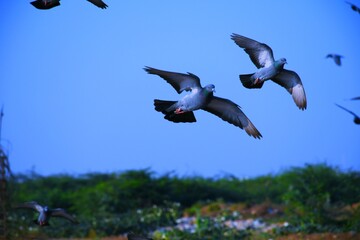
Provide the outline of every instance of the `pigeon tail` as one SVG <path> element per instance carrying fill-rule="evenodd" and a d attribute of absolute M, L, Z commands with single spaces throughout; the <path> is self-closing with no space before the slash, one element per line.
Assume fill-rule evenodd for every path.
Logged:
<path fill-rule="evenodd" d="M 243 75 L 239 75 L 240 80 L 243 86 L 246 88 L 252 89 L 253 88 L 260 88 L 262 87 L 264 83 L 263 81 L 258 81 L 255 85 L 254 83 L 253 74 L 241 74 Z"/>
<path fill-rule="evenodd" d="M 154 102 L 155 110 L 159 112 L 161 112 L 165 114 L 169 113 L 166 110 L 174 104 L 177 102 L 175 101 L 171 101 L 161 100 L 155 99 Z"/>
<path fill-rule="evenodd" d="M 175 101 L 171 101 L 161 100 L 155 99 L 154 101 L 155 109 L 156 111 L 161 112 L 166 115 L 163 117 L 168 120 L 176 123 L 183 122 L 196 122 L 196 119 L 193 112 L 191 111 L 178 114 L 177 114 L 174 112 L 167 112 L 166 110 L 174 104 L 177 102 Z"/>

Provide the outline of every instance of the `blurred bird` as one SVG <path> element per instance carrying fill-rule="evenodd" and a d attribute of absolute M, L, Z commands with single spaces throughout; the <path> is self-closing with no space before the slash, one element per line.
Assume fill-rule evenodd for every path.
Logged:
<path fill-rule="evenodd" d="M 138 235 L 134 235 L 136 234 L 130 232 L 130 233 L 127 234 L 128 240 L 152 240 L 152 238 L 143 237 Z"/>
<path fill-rule="evenodd" d="M 351 114 L 354 116 L 354 120 L 353 120 L 355 124 L 360 124 L 360 117 L 356 115 L 356 114 L 349 110 L 335 103 L 335 105 Z"/>
<path fill-rule="evenodd" d="M 349 3 L 347 4 L 351 5 L 351 9 L 355 11 L 356 12 L 360 13 L 360 8 L 353 4 L 347 1 L 344 2 Z"/>
<path fill-rule="evenodd" d="M 38 218 L 33 221 L 40 226 L 50 226 L 49 221 L 51 217 L 61 217 L 66 219 L 70 221 L 74 224 L 78 224 L 78 221 L 72 216 L 68 214 L 65 210 L 60 208 L 52 209 L 48 208 L 48 206 L 42 206 L 36 202 L 34 201 L 30 201 L 32 202 L 28 202 L 15 206 L 16 209 L 20 208 L 31 209 L 36 211 L 40 213 L 39 214 Z"/>
<path fill-rule="evenodd" d="M 158 75 L 172 85 L 179 94 L 184 91 L 190 91 L 191 93 L 185 96 L 178 101 L 167 101 L 154 99 L 155 110 L 164 114 L 164 118 L 175 123 L 182 122 L 196 122 L 196 121 L 193 111 L 200 109 L 207 111 L 236 126 L 246 131 L 248 135 L 261 139 L 262 136 L 253 124 L 241 110 L 239 106 L 230 100 L 214 96 L 215 87 L 212 83 L 202 88 L 199 77 L 191 73 L 185 74 L 160 70 L 149 67 L 145 67 L 144 70 L 150 74 Z"/>
<path fill-rule="evenodd" d="M 341 58 L 343 58 L 343 56 L 336 54 L 329 54 L 325 57 L 328 58 L 332 58 L 336 64 L 336 65 L 341 66 Z"/>
<path fill-rule="evenodd" d="M 60 4 L 60 0 L 37 0 L 29 3 L 32 4 L 35 8 L 44 10 L 53 8 L 54 7 L 59 6 Z"/>
<path fill-rule="evenodd" d="M 360 100 L 360 95 L 359 97 L 355 97 L 350 99 L 351 100 Z"/>
<path fill-rule="evenodd" d="M 30 3 L 36 8 L 39 9 L 50 9 L 52 8 L 60 5 L 60 0 L 37 0 Z M 96 6 L 100 8 L 104 9 L 108 7 L 102 0 L 87 0 Z"/>
<path fill-rule="evenodd" d="M 261 88 L 266 80 L 271 80 L 283 87 L 291 94 L 296 105 L 302 110 L 306 109 L 307 105 L 306 97 L 303 85 L 300 78 L 296 72 L 284 69 L 284 66 L 287 62 L 285 57 L 275 61 L 273 55 L 272 49 L 267 45 L 237 34 L 232 34 L 231 39 L 248 54 L 251 60 L 259 70 L 257 72 L 250 74 L 243 74 L 239 76 L 244 87 L 249 88 Z"/>

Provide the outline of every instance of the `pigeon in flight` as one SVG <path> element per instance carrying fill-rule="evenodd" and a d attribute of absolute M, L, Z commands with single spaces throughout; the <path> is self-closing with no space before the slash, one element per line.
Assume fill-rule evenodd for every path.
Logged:
<path fill-rule="evenodd" d="M 128 240 L 154 240 L 151 238 L 144 237 L 137 235 L 136 235 L 133 233 L 128 233 L 127 236 Z"/>
<path fill-rule="evenodd" d="M 335 103 L 335 105 L 351 114 L 354 116 L 354 120 L 353 120 L 355 124 L 360 124 L 360 117 L 358 116 L 353 112 Z"/>
<path fill-rule="evenodd" d="M 36 211 L 40 213 L 39 214 L 38 218 L 33 221 L 40 226 L 50 226 L 49 221 L 51 217 L 61 217 L 66 219 L 70 221 L 74 224 L 78 224 L 78 222 L 74 217 L 69 214 L 63 209 L 59 208 L 53 209 L 48 208 L 48 206 L 42 206 L 36 202 L 34 201 L 30 201 L 32 202 L 28 202 L 15 206 L 16 209 L 20 208 L 31 209 Z"/>
<path fill-rule="evenodd" d="M 336 64 L 336 65 L 341 66 L 341 58 L 343 58 L 343 56 L 336 54 L 329 54 L 325 57 L 328 58 L 332 58 Z"/>
<path fill-rule="evenodd" d="M 347 1 L 344 2 L 349 3 L 347 4 L 351 5 L 351 9 L 354 11 L 359 13 L 360 15 L 360 8 L 353 4 Z"/>
<path fill-rule="evenodd" d="M 60 0 L 36 0 L 32 2 L 30 2 L 35 8 L 40 9 L 47 10 L 45 9 L 50 9 L 52 8 L 60 5 Z M 108 7 L 102 0 L 87 0 L 96 6 L 100 8 L 104 9 Z"/>
<path fill-rule="evenodd" d="M 239 76 L 244 87 L 249 88 L 261 88 L 266 80 L 271 80 L 283 87 L 291 94 L 296 105 L 302 110 L 306 109 L 307 105 L 306 97 L 303 85 L 300 78 L 296 72 L 284 69 L 284 64 L 288 62 L 283 58 L 275 61 L 272 49 L 267 45 L 237 34 L 232 34 L 231 39 L 248 54 L 251 60 L 259 70 L 257 72 L 250 74 L 243 74 Z"/>
<path fill-rule="evenodd" d="M 32 4 L 35 8 L 45 10 L 50 9 L 52 8 L 60 5 L 60 0 L 37 0 L 29 3 Z"/>
<path fill-rule="evenodd" d="M 201 86 L 199 77 L 191 73 L 186 74 L 166 71 L 161 70 L 149 67 L 145 67 L 144 70 L 150 74 L 158 75 L 172 85 L 179 94 L 184 91 L 190 91 L 191 93 L 185 96 L 178 101 L 167 101 L 154 99 L 155 110 L 164 114 L 164 118 L 175 123 L 182 122 L 197 122 L 193 112 L 199 109 L 205 110 L 238 127 L 245 130 L 247 134 L 256 138 L 260 139 L 262 136 L 253 124 L 241 110 L 239 106 L 230 100 L 214 96 L 215 87 L 212 83 L 204 87 Z"/>

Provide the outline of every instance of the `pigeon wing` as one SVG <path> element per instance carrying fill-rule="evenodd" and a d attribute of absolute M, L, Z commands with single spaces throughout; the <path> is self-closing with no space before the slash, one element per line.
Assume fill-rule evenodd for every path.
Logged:
<path fill-rule="evenodd" d="M 252 136 L 259 139 L 263 136 L 260 133 L 253 124 L 241 110 L 239 106 L 230 100 L 214 96 L 212 99 L 203 110 L 207 111 L 219 117 L 223 120 L 228 122 L 246 131 L 248 135 Z"/>
<path fill-rule="evenodd" d="M 285 88 L 292 96 L 295 103 L 301 110 L 305 110 L 307 106 L 307 103 L 305 91 L 302 83 L 300 78 L 296 72 L 284 69 L 278 74 L 272 78 L 273 81 L 278 84 Z"/>
<path fill-rule="evenodd" d="M 57 209 L 51 209 L 51 216 L 54 217 L 61 217 L 66 219 L 70 221 L 75 224 L 78 224 L 78 222 L 74 217 L 67 213 L 64 209 L 60 208 L 55 208 Z"/>
<path fill-rule="evenodd" d="M 180 94 L 183 91 L 191 91 L 191 89 L 196 88 L 201 88 L 200 81 L 199 77 L 191 73 L 186 74 L 173 72 L 165 71 L 149 67 L 145 67 L 144 70 L 150 74 L 154 74 L 159 76 L 165 80 L 174 87 L 176 91 Z"/>
<path fill-rule="evenodd" d="M 34 201 L 30 201 L 32 202 L 27 202 L 20 204 L 16 205 L 15 208 L 20 208 L 31 209 L 36 211 L 41 212 L 43 211 L 43 207 L 41 205 Z"/>
<path fill-rule="evenodd" d="M 101 0 L 86 0 L 88 1 L 95 5 L 96 6 L 100 8 L 105 9 L 109 6 L 107 5 Z"/>
<path fill-rule="evenodd" d="M 355 113 L 349 110 L 342 106 L 335 103 L 335 105 L 349 113 L 353 115 L 354 117 L 358 117 Z"/>
<path fill-rule="evenodd" d="M 249 56 L 252 61 L 256 66 L 257 68 L 266 67 L 267 67 L 273 64 L 274 62 L 273 52 L 271 48 L 267 45 L 263 43 L 258 42 L 252 39 L 236 34 L 233 33 L 230 38 L 235 41 L 236 44 L 240 47 L 244 49 L 244 50 Z"/>

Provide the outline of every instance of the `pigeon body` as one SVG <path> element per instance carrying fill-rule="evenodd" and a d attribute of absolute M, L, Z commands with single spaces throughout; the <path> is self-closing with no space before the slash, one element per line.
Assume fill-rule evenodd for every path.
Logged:
<path fill-rule="evenodd" d="M 355 124 L 360 124 L 360 117 L 353 112 L 337 104 L 335 104 L 335 105 L 351 114 L 352 115 L 354 116 L 354 120 L 353 120 Z"/>
<path fill-rule="evenodd" d="M 150 74 L 158 75 L 172 85 L 179 94 L 184 91 L 190 91 L 190 94 L 184 96 L 184 97 L 177 101 L 154 100 L 155 110 L 164 114 L 164 118 L 170 121 L 178 123 L 179 122 L 197 122 L 193 112 L 200 109 L 207 111 L 236 126 L 246 131 L 248 135 L 261 139 L 262 135 L 260 133 L 252 123 L 242 111 L 238 105 L 227 99 L 214 96 L 215 87 L 212 83 L 202 88 L 201 86 L 199 77 L 191 73 L 186 74 L 166 71 L 161 70 L 149 67 L 145 67 L 144 70 Z"/>
<path fill-rule="evenodd" d="M 296 105 L 302 110 L 306 109 L 307 105 L 306 97 L 302 81 L 296 72 L 284 69 L 284 66 L 287 62 L 285 58 L 281 58 L 278 60 L 274 60 L 272 49 L 267 45 L 246 37 L 236 34 L 232 34 L 231 39 L 248 54 L 251 60 L 259 70 L 257 72 L 250 74 L 240 74 L 240 80 L 244 87 L 249 88 L 261 88 L 266 80 L 271 80 L 283 87 L 291 94 Z"/>
<path fill-rule="evenodd" d="M 70 221 L 74 224 L 78 223 L 76 219 L 65 211 L 65 210 L 61 208 L 51 209 L 46 206 L 42 206 L 33 200 L 32 202 L 28 202 L 21 204 L 18 205 L 14 208 L 20 208 L 31 209 L 36 211 L 40 213 L 39 214 L 38 218 L 33 221 L 40 226 L 50 226 L 49 221 L 51 217 L 61 217 L 66 219 Z"/>
<path fill-rule="evenodd" d="M 334 61 L 336 65 L 341 66 L 341 58 L 343 58 L 343 56 L 336 54 L 329 54 L 325 57 L 328 58 L 332 58 Z"/>
<path fill-rule="evenodd" d="M 52 8 L 60 5 L 60 0 L 37 0 L 29 3 L 32 4 L 35 8 L 43 10 L 51 9 Z"/>

